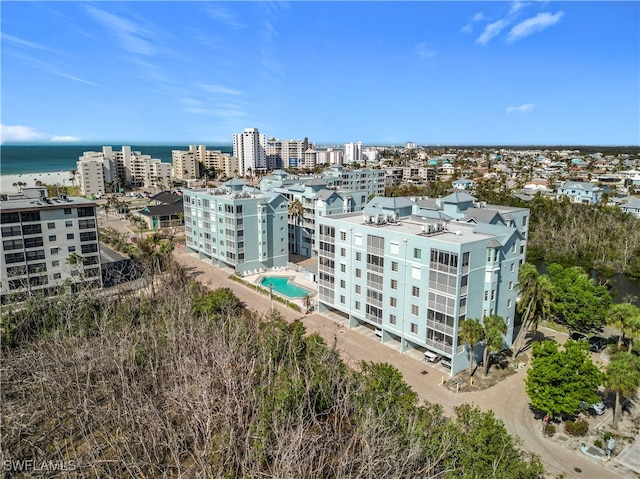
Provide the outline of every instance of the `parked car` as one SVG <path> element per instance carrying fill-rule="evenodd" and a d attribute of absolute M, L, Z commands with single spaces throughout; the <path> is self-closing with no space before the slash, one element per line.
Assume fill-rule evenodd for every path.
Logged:
<path fill-rule="evenodd" d="M 595 352 L 600 352 L 604 349 L 606 348 L 608 341 L 606 338 L 598 336 L 594 336 L 590 338 L 589 337 L 590 351 Z"/>
<path fill-rule="evenodd" d="M 447 358 L 443 358 L 440 362 L 441 365 L 448 369 L 451 369 L 452 365 L 451 364 L 451 360 Z"/>
<path fill-rule="evenodd" d="M 383 336 L 383 332 L 382 329 L 375 329 L 375 335 L 379 337 L 382 337 Z"/>
<path fill-rule="evenodd" d="M 578 332 L 574 332 L 570 334 L 569 339 L 575 341 L 586 341 L 588 340 L 588 336 L 585 334 Z"/>
<path fill-rule="evenodd" d="M 597 403 L 589 403 L 585 401 L 580 401 L 580 406 L 584 411 L 588 412 L 592 416 L 604 414 L 606 408 L 603 402 L 601 401 Z"/>
<path fill-rule="evenodd" d="M 634 405 L 633 401 L 629 398 L 625 397 L 623 397 L 621 401 L 621 403 L 622 411 L 631 412 L 631 410 L 634 406 Z"/>
<path fill-rule="evenodd" d="M 441 356 L 431 351 L 425 351 L 424 355 L 424 359 L 428 362 L 436 363 L 436 362 L 440 361 L 441 357 Z"/>

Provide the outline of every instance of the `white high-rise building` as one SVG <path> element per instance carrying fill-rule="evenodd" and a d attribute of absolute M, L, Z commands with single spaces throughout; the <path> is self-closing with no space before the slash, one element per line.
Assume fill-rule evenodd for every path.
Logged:
<path fill-rule="evenodd" d="M 363 159 L 363 149 L 362 142 L 360 141 L 356 143 L 352 142 L 344 145 L 344 162 L 348 164 L 355 163 L 362 163 Z"/>
<path fill-rule="evenodd" d="M 241 133 L 233 134 L 233 156 L 238 159 L 238 175 L 243 176 L 249 174 L 254 174 L 260 172 L 266 172 L 267 168 L 266 155 L 266 142 L 264 134 L 260 134 L 257 128 L 247 128 Z"/>

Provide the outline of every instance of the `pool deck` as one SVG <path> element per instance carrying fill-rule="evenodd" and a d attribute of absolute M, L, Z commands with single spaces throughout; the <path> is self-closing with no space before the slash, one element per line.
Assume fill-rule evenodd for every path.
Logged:
<path fill-rule="evenodd" d="M 317 286 L 312 282 L 305 279 L 303 272 L 299 272 L 293 269 L 277 269 L 279 270 L 264 271 L 260 273 L 248 275 L 243 277 L 243 280 L 250 282 L 266 290 L 269 290 L 261 284 L 262 279 L 266 277 L 286 277 L 293 284 L 304 289 L 309 290 L 309 295 L 312 301 L 312 305 L 316 307 Z M 303 308 L 303 302 L 302 298 L 291 298 L 279 293 L 274 289 L 273 293 L 290 301 Z"/>

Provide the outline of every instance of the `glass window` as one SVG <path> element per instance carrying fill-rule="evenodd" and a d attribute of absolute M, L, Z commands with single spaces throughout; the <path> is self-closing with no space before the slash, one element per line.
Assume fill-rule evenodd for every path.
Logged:
<path fill-rule="evenodd" d="M 414 247 L 413 258 L 416 259 L 421 259 L 421 249 L 415 248 Z"/>
<path fill-rule="evenodd" d="M 411 310 L 412 314 L 416 316 L 419 314 L 419 307 L 417 305 L 413 305 L 412 303 Z"/>

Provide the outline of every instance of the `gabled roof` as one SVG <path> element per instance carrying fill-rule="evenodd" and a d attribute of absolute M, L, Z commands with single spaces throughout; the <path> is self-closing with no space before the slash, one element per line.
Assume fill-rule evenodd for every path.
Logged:
<path fill-rule="evenodd" d="M 170 192 L 160 192 L 149 199 L 158 202 L 156 203 L 165 204 L 171 204 L 177 202 L 184 200 L 183 199 L 182 195 Z"/>
<path fill-rule="evenodd" d="M 222 186 L 243 186 L 247 184 L 246 181 L 242 180 L 238 178 L 234 178 L 222 184 Z"/>
<path fill-rule="evenodd" d="M 412 207 L 413 203 L 412 201 L 405 197 L 380 197 L 376 196 L 366 204 L 367 207 L 380 208 L 390 209 Z"/>
<path fill-rule="evenodd" d="M 164 216 L 177 215 L 184 212 L 183 204 L 178 202 L 170 204 L 154 205 L 150 205 L 139 211 L 138 213 L 143 216 L 153 217 L 154 216 Z"/>
<path fill-rule="evenodd" d="M 587 191 L 599 191 L 600 189 L 599 187 L 591 183 L 585 182 L 568 182 L 558 189 L 573 189 Z"/>
<path fill-rule="evenodd" d="M 476 201 L 476 198 L 464 192 L 455 192 L 441 199 L 442 203 L 454 203 L 456 204 L 461 203 L 472 202 Z"/>
<path fill-rule="evenodd" d="M 490 209 L 484 208 L 469 208 L 465 213 L 464 221 L 468 221 L 473 220 L 477 223 L 497 224 L 498 223 L 502 224 L 506 224 L 506 222 L 502 216 L 498 211 Z"/>

